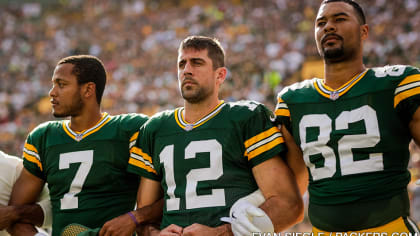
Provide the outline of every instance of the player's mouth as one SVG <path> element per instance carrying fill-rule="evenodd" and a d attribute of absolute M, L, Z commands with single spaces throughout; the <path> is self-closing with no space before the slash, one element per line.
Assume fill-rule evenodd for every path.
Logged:
<path fill-rule="evenodd" d="M 187 86 L 189 86 L 197 84 L 193 79 L 187 78 L 189 79 L 184 79 L 184 81 L 182 83 L 182 87 Z"/>
<path fill-rule="evenodd" d="M 326 34 L 328 35 L 324 35 L 321 41 L 322 45 L 326 45 L 325 44 L 329 45 L 334 43 L 338 41 L 338 40 L 342 40 L 342 37 L 336 34 Z"/>
<path fill-rule="evenodd" d="M 58 101 L 54 100 L 50 100 L 50 102 L 53 108 L 54 107 L 55 107 L 59 105 Z"/>

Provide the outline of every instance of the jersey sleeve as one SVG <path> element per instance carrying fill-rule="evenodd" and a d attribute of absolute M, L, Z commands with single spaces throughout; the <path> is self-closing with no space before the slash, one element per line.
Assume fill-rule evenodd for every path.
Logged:
<path fill-rule="evenodd" d="M 277 104 L 274 111 L 275 118 L 274 123 L 277 125 L 285 125 L 289 132 L 292 132 L 291 124 L 290 111 L 286 102 L 284 101 L 283 97 L 284 93 L 285 95 L 286 89 L 283 89 L 278 95 L 277 100 Z"/>
<path fill-rule="evenodd" d="M 130 147 L 134 142 L 134 145 L 130 149 L 130 155 L 127 170 L 132 173 L 139 175 L 143 177 L 158 181 L 161 179 L 156 170 L 154 164 L 151 154 L 153 149 L 153 144 L 152 139 L 153 141 L 152 133 L 149 129 L 150 126 L 146 124 L 141 127 L 138 133 L 135 133 L 130 140 Z"/>
<path fill-rule="evenodd" d="M 410 122 L 413 116 L 420 104 L 420 69 L 413 67 L 409 66 L 405 69 L 406 71 L 405 76 L 398 85 L 394 93 L 394 107 L 404 122 Z"/>
<path fill-rule="evenodd" d="M 38 128 L 37 128 L 29 134 L 24 145 L 23 152 L 23 164 L 25 168 L 26 169 L 32 174 L 44 180 L 45 180 L 45 177 L 43 171 L 43 167 L 41 159 L 42 143 L 42 130 Z"/>
<path fill-rule="evenodd" d="M 138 114 L 130 113 L 131 114 L 127 114 L 121 115 L 122 119 L 123 128 L 125 132 L 129 132 L 128 133 L 131 138 L 132 136 L 135 132 L 138 132 L 139 128 L 148 120 L 148 116 L 142 114 Z"/>
<path fill-rule="evenodd" d="M 245 154 L 244 154 L 247 159 L 252 167 L 253 167 L 277 155 L 281 155 L 282 152 L 286 151 L 286 147 L 284 143 L 284 139 L 278 127 L 272 123 L 270 117 L 274 116 L 271 111 L 267 109 L 263 104 L 259 104 L 253 112 L 253 115 L 249 118 L 245 124 L 244 131 L 245 139 L 244 137 Z"/>

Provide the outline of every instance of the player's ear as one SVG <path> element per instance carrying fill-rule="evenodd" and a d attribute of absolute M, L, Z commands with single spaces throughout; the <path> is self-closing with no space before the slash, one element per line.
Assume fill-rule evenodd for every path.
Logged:
<path fill-rule="evenodd" d="M 363 24 L 365 25 L 361 25 L 360 28 L 361 34 L 361 38 L 362 40 L 366 40 L 368 38 L 369 28 L 367 24 Z"/>
<path fill-rule="evenodd" d="M 93 82 L 88 82 L 84 84 L 82 90 L 82 94 L 85 98 L 89 98 L 89 97 L 97 95 L 96 94 L 96 84 Z"/>
<path fill-rule="evenodd" d="M 219 85 L 223 83 L 225 79 L 227 74 L 227 70 L 226 67 L 221 67 L 217 68 L 215 72 L 216 72 L 216 78 L 217 82 Z"/>

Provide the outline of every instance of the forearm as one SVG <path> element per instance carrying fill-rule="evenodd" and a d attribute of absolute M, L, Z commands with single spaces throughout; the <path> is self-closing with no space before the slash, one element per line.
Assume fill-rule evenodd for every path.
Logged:
<path fill-rule="evenodd" d="M 233 236 L 233 233 L 231 229 L 231 225 L 229 224 L 225 224 L 220 226 L 219 226 L 215 228 L 216 236 Z"/>
<path fill-rule="evenodd" d="M 299 189 L 301 196 L 307 191 L 307 187 L 309 182 L 309 176 L 306 165 L 304 162 L 302 152 L 298 145 L 295 142 L 293 138 L 286 128 L 282 125 L 282 131 L 284 139 L 288 149 L 288 151 L 285 156 L 285 160 L 287 165 L 288 165 L 294 176 Z"/>
<path fill-rule="evenodd" d="M 14 207 L 16 212 L 17 212 L 18 218 L 17 222 L 32 224 L 38 226 L 42 226 L 44 218 L 44 215 L 42 209 L 39 205 L 35 204 L 31 204 L 27 205 L 13 206 L 10 207 Z"/>
<path fill-rule="evenodd" d="M 291 157 L 289 153 L 286 156 L 286 162 L 289 167 L 290 168 L 295 179 L 301 195 L 303 196 L 307 190 L 307 189 L 309 182 L 309 175 L 306 166 L 303 161 L 304 160 L 296 160 L 296 156 L 292 158 Z"/>
<path fill-rule="evenodd" d="M 281 232 L 294 224 L 303 220 L 303 201 L 293 174 L 289 167 L 285 164 L 284 160 L 279 157 L 274 157 L 258 165 L 253 168 L 253 173 L 259 187 L 265 199 L 265 202 L 259 206 L 268 216 L 272 222 L 275 232 Z"/>
<path fill-rule="evenodd" d="M 139 224 L 150 223 L 154 223 L 159 222 L 159 224 L 162 217 L 164 201 L 162 197 L 161 199 L 150 205 L 139 208 L 132 212 L 136 219 Z"/>
<path fill-rule="evenodd" d="M 148 182 L 143 182 L 141 183 L 146 183 L 140 185 L 137 202 L 138 209 L 119 216 L 111 220 L 106 222 L 102 227 L 99 233 L 100 236 L 109 235 L 132 235 L 136 230 L 140 230 L 141 225 L 144 224 L 160 221 L 163 211 L 163 199 L 159 199 L 158 195 L 151 194 L 155 191 L 152 190 L 157 190 L 156 193 L 159 193 L 160 183 L 155 181 L 151 182 L 152 187 L 148 189 Z M 150 197 L 146 194 L 143 197 L 141 189 L 146 187 L 145 193 L 151 193 Z"/>
<path fill-rule="evenodd" d="M 147 224 L 141 224 L 138 228 L 137 226 L 136 231 L 137 235 L 148 236 L 155 236 L 159 235 L 160 231 L 160 229 L 159 224 L 145 223 Z"/>
<path fill-rule="evenodd" d="M 43 213 L 41 209 L 38 205 L 33 204 L 33 205 L 10 206 L 2 206 L 0 210 L 0 217 L 1 215 L 0 224 L 0 229 L 7 228 L 16 223 L 27 223 L 40 226 L 43 221 Z"/>
<path fill-rule="evenodd" d="M 299 198 L 293 198 L 287 199 L 274 196 L 267 199 L 263 204 L 259 206 L 270 218 L 274 226 L 275 231 L 278 232 L 284 231 L 286 229 L 303 220 L 304 214 L 304 210 L 303 201 Z"/>
<path fill-rule="evenodd" d="M 18 223 L 13 225 L 7 230 L 10 235 L 15 236 L 31 236 L 35 235 L 38 231 L 36 229 L 32 224 Z"/>

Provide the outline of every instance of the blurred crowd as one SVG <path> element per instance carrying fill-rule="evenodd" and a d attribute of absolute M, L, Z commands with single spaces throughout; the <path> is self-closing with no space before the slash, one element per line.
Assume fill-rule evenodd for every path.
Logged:
<path fill-rule="evenodd" d="M 104 63 L 108 73 L 108 79 L 103 102 L 103 110 L 111 114 L 138 112 L 151 115 L 158 111 L 181 106 L 182 102 L 178 89 L 176 69 L 177 48 L 181 40 L 187 36 L 196 34 L 217 37 L 226 49 L 227 57 L 228 77 L 223 86 L 221 97 L 227 101 L 246 99 L 257 100 L 274 109 L 276 95 L 285 85 L 315 76 L 322 77 L 323 68 L 315 46 L 313 28 L 317 9 L 321 1 L 307 0 L 174 0 L 170 1 L 144 0 L 121 1 L 117 0 L 76 0 L 10 1 L 0 0 L 0 150 L 19 156 L 26 136 L 30 130 L 40 123 L 52 119 L 48 93 L 51 86 L 51 78 L 55 65 L 60 58 L 75 54 L 91 54 L 99 57 Z M 370 28 L 370 40 L 365 46 L 365 62 L 367 66 L 382 66 L 388 64 L 406 64 L 420 66 L 420 6 L 419 0 L 370 0 L 359 1 L 365 10 Z"/>

